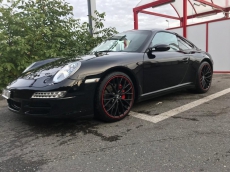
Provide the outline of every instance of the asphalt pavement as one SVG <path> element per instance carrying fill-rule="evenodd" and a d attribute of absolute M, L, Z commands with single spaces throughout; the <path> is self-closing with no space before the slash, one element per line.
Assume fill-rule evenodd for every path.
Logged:
<path fill-rule="evenodd" d="M 137 171 L 152 172 L 194 172 L 226 172 L 230 171 L 230 92 L 222 96 L 181 113 L 156 123 L 154 123 L 134 117 L 130 115 L 123 120 L 115 123 L 105 123 L 96 120 L 90 117 L 88 118 L 75 120 L 67 119 L 56 119 L 30 118 L 15 114 L 9 111 L 5 100 L 0 99 L 0 172 L 42 171 L 57 172 L 82 171 L 86 172 L 107 171 L 118 171 L 133 172 Z M 212 86 L 209 92 L 205 94 L 197 94 L 191 93 L 186 90 L 175 93 L 136 104 L 131 111 L 143 114 L 153 117 L 173 109 L 203 98 L 226 89 L 230 88 L 230 74 L 215 74 L 213 80 Z"/>

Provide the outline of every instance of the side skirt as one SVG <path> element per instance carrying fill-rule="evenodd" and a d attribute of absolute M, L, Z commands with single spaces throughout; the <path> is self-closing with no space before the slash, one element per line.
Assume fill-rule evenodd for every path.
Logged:
<path fill-rule="evenodd" d="M 194 88 L 194 84 L 193 86 L 191 82 L 188 83 L 181 84 L 171 87 L 170 87 L 163 89 L 152 92 L 147 93 L 143 94 L 139 97 L 138 102 L 144 101 L 149 99 L 161 96 L 167 94 L 178 91 L 188 88 Z"/>

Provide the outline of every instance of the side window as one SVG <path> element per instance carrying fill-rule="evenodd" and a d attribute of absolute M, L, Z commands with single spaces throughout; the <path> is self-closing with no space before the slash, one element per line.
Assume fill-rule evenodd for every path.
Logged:
<path fill-rule="evenodd" d="M 179 51 L 179 47 L 178 42 L 176 35 L 170 33 L 164 32 L 160 32 L 158 33 L 154 36 L 154 37 L 152 41 L 152 46 L 154 46 L 158 44 L 166 44 L 170 46 L 170 50 L 168 51 Z"/>
<path fill-rule="evenodd" d="M 193 48 L 193 47 L 178 37 L 179 48 L 182 50 L 194 49 Z"/>

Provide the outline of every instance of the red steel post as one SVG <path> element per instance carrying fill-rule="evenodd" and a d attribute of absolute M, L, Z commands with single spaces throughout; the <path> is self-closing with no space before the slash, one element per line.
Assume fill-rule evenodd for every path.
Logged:
<path fill-rule="evenodd" d="M 209 25 L 207 21 L 206 26 L 206 52 L 208 52 L 209 48 L 208 50 L 209 44 Z"/>
<path fill-rule="evenodd" d="M 187 0 L 183 0 L 183 35 L 186 39 L 187 35 Z"/>
<path fill-rule="evenodd" d="M 156 16 L 168 18 L 169 19 L 180 20 L 180 18 L 176 17 L 163 14 L 153 12 L 149 11 L 148 11 L 143 10 L 139 12 L 142 13 Z"/>
<path fill-rule="evenodd" d="M 156 1 L 152 2 L 139 6 L 135 8 L 136 11 L 140 11 L 145 9 L 155 7 L 166 4 L 173 2 L 173 0 L 156 0 L 158 1 L 154 0 Z"/>
<path fill-rule="evenodd" d="M 213 3 L 209 2 L 205 0 L 196 0 L 196 1 L 209 6 L 214 8 L 217 9 L 224 11 L 226 9 L 224 8 L 223 8 L 220 6 Z"/>
<path fill-rule="evenodd" d="M 133 9 L 134 19 L 134 30 L 138 30 L 138 11 L 134 10 Z"/>
<path fill-rule="evenodd" d="M 229 14 L 230 10 L 225 11 L 228 13 L 225 13 L 225 17 L 228 18 L 229 18 L 230 15 Z M 229 7 L 229 0 L 226 0 L 226 8 Z"/>

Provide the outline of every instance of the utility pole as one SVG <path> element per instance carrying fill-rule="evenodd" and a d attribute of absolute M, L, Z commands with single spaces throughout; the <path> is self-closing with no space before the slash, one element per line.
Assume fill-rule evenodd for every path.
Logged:
<path fill-rule="evenodd" d="M 89 22 L 90 30 L 89 31 L 91 35 L 93 35 L 93 31 L 95 24 L 91 17 L 91 16 L 95 17 L 95 13 L 94 12 L 96 9 L 96 0 L 87 0 L 88 2 L 88 12 Z"/>

